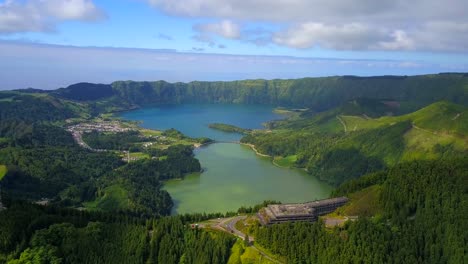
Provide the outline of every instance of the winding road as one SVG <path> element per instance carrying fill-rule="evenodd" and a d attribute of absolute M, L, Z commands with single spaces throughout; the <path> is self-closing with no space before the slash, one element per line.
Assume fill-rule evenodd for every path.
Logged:
<path fill-rule="evenodd" d="M 244 220 L 248 217 L 244 215 L 242 216 L 238 216 L 227 218 L 221 218 L 209 220 L 214 223 L 213 225 L 201 224 L 198 225 L 199 228 L 205 228 L 209 227 L 232 234 L 244 240 L 245 240 L 246 235 L 242 232 L 236 228 L 236 223 L 239 221 Z M 250 247 L 257 251 L 264 257 L 270 261 L 274 263 L 283 264 L 283 262 L 277 260 L 271 257 L 266 253 L 262 250 L 258 248 L 253 244 L 254 238 L 249 235 L 249 242 L 251 246 Z"/>

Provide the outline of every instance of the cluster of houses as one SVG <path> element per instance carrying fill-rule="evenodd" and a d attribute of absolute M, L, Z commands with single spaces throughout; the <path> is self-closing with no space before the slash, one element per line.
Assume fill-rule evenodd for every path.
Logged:
<path fill-rule="evenodd" d="M 66 129 L 70 132 L 88 133 L 93 131 L 104 132 L 114 132 L 114 133 L 131 131 L 133 129 L 122 127 L 119 122 L 110 122 L 88 123 L 82 123 L 70 126 Z"/>
<path fill-rule="evenodd" d="M 174 139 L 168 138 L 165 136 L 159 136 L 155 135 L 153 136 L 148 136 L 153 139 L 154 139 L 160 143 L 158 144 L 170 144 L 170 143 L 175 141 Z M 157 142 L 146 142 L 141 145 L 146 148 L 153 146 L 155 144 L 157 144 Z"/>
<path fill-rule="evenodd" d="M 102 149 L 94 149 L 90 147 L 87 143 L 83 141 L 82 137 L 83 133 L 89 133 L 94 131 L 101 132 L 112 132 L 114 133 L 131 131 L 133 129 L 127 128 L 123 128 L 119 123 L 114 121 L 115 122 L 110 122 L 88 123 L 82 123 L 70 126 L 67 129 L 72 135 L 74 139 L 80 146 L 89 150 L 98 152 L 102 152 L 107 151 Z"/>

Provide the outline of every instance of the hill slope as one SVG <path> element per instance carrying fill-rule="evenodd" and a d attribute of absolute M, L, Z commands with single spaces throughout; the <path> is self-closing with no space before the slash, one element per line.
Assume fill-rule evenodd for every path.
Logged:
<path fill-rule="evenodd" d="M 400 162 L 421 159 L 436 159 L 449 156 L 466 155 L 468 148 L 468 112 L 467 107 L 446 102 L 438 102 L 410 114 L 391 117 L 387 116 L 373 119 L 365 115 L 356 116 L 342 115 L 345 106 L 314 115 L 307 113 L 296 119 L 281 121 L 272 124 L 273 129 L 272 133 L 257 132 L 243 138 L 242 142 L 254 144 L 259 151 L 266 154 L 283 157 L 296 156 L 295 166 L 305 168 L 312 174 L 333 184 L 338 184 L 348 179 L 358 177 L 363 174 L 394 165 Z"/>

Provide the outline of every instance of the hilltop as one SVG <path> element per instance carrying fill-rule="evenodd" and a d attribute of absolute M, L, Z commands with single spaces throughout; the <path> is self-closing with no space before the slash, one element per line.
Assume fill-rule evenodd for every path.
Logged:
<path fill-rule="evenodd" d="M 116 111 L 153 104 L 210 103 L 231 103 L 264 104 L 302 108 L 306 107 L 319 112 L 337 107 L 348 101 L 363 98 L 396 101 L 401 105 L 400 112 L 407 113 L 434 102 L 445 100 L 460 104 L 466 105 L 468 101 L 468 74 L 459 74 L 439 74 L 415 76 L 384 76 L 368 77 L 346 76 L 293 79 L 287 80 L 248 80 L 225 82 L 204 82 L 196 81 L 188 83 L 170 83 L 163 81 L 149 82 L 119 81 L 109 84 L 101 84 L 81 83 L 49 92 L 53 96 L 70 100 L 85 102 L 91 102 L 93 107 L 100 111 Z"/>

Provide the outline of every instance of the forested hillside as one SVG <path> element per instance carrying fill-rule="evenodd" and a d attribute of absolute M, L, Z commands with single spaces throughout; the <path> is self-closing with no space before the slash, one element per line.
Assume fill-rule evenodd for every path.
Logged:
<path fill-rule="evenodd" d="M 71 123 L 90 119 L 93 106 L 86 103 L 79 103 L 55 97 L 43 92 L 39 93 L 35 90 L 0 92 L 0 164 L 3 168 L 1 178 L 3 196 L 34 201 L 43 200 L 47 203 L 76 208 L 86 208 L 90 210 L 125 211 L 134 215 L 145 215 L 150 216 L 170 214 L 173 203 L 168 193 L 161 189 L 162 181 L 173 178 L 180 178 L 187 173 L 200 171 L 200 164 L 193 156 L 191 146 L 170 146 L 157 154 L 166 156 L 164 160 L 157 159 L 137 161 L 130 164 L 124 163 L 118 151 L 94 152 L 79 146 L 66 128 Z M 134 135 L 134 139 L 141 141 L 140 133 L 133 131 L 126 133 L 111 134 L 109 141 L 89 140 L 93 143 L 128 149 L 130 146 L 118 141 L 123 138 L 128 142 L 128 133 Z"/>
<path fill-rule="evenodd" d="M 400 102 L 404 107 L 401 111 L 408 112 L 437 101 L 446 100 L 461 104 L 468 102 L 468 76 L 463 74 L 437 74 L 439 75 L 361 77 L 350 76 L 296 79 L 292 80 L 251 80 L 227 82 L 207 82 L 169 83 L 164 81 L 148 82 L 118 81 L 106 86 L 84 83 L 76 84 L 64 89 L 60 89 L 52 92 L 56 96 L 79 101 L 94 101 L 93 106 L 97 109 L 117 110 L 150 104 L 210 103 L 232 103 L 267 104 L 279 106 L 306 107 L 319 111 L 330 109 L 351 100 L 361 98 L 379 99 Z"/>
<path fill-rule="evenodd" d="M 232 236 L 224 233 L 209 233 L 198 230 L 192 230 L 187 226 L 188 221 L 201 220 L 195 217 L 174 217 L 158 219 L 133 218 L 122 214 L 109 214 L 62 209 L 54 207 L 40 207 L 35 205 L 20 203 L 10 204 L 8 210 L 0 212 L 0 262 L 12 264 L 21 263 L 226 263 L 235 240 Z"/>
<path fill-rule="evenodd" d="M 125 165 L 118 156 L 112 153 L 95 153 L 76 147 L 59 147 L 44 146 L 32 148 L 6 148 L 0 149 L 0 164 L 7 165 L 8 171 L 1 183 L 7 195 L 16 199 L 29 199 L 38 200 L 44 197 L 64 206 L 86 206 L 90 209 L 95 209 L 117 211 L 127 211 L 135 215 L 169 215 L 173 204 L 169 195 L 166 191 L 160 190 L 163 180 L 182 177 L 185 173 L 201 171 L 200 164 L 193 156 L 190 147 L 184 146 L 170 147 L 166 152 L 167 158 L 163 160 L 146 160 L 136 161 Z M 126 201 L 124 205 L 120 203 Z"/>
<path fill-rule="evenodd" d="M 275 253 L 287 257 L 289 263 L 455 263 L 466 263 L 468 259 L 466 252 L 468 232 L 466 228 L 468 165 L 468 159 L 462 159 L 415 162 L 399 165 L 382 173 L 369 175 L 347 183 L 336 189 L 335 194 L 350 196 L 355 192 L 374 188 L 379 189 L 376 202 L 383 208 L 383 213 L 370 218 L 363 217 L 356 221 L 347 223 L 344 227 L 330 230 L 325 229 L 323 222 L 287 224 L 259 228 L 256 233 L 256 242 Z"/>
<path fill-rule="evenodd" d="M 277 255 L 285 257 L 288 263 L 465 263 L 468 259 L 465 251 L 468 235 L 465 226 L 467 200 L 468 162 L 466 158 L 447 160 L 421 161 L 402 164 L 390 169 L 353 180 L 339 187 L 334 194 L 352 197 L 354 193 L 378 190 L 374 202 L 382 209 L 367 216 L 360 216 L 357 220 L 349 221 L 342 227 L 326 228 L 323 222 L 311 223 L 280 224 L 268 227 L 254 226 L 255 244 Z M 157 219 L 133 217 L 126 214 L 79 211 L 52 207 L 42 207 L 24 203 L 8 203 L 9 209 L 0 212 L 0 261 L 11 263 L 27 263 L 34 261 L 43 263 L 227 263 L 235 239 L 227 233 L 213 233 L 189 228 L 188 223 L 205 219 L 210 216 L 193 215 Z"/>
<path fill-rule="evenodd" d="M 350 116 L 342 109 L 348 109 L 347 105 L 311 116 L 306 112 L 299 118 L 272 123 L 273 130 L 269 133 L 261 132 L 252 133 L 240 140 L 245 143 L 254 144 L 258 151 L 281 159 L 293 156 L 295 160 L 292 166 L 306 168 L 309 173 L 333 184 L 338 185 L 347 180 L 355 178 L 370 172 L 393 166 L 401 162 L 422 159 L 438 159 L 444 157 L 454 157 L 467 155 L 468 147 L 468 111 L 466 107 L 445 102 L 438 102 L 415 112 L 406 115 L 391 117 L 370 118 L 363 112 L 358 116 Z"/>
<path fill-rule="evenodd" d="M 43 140 L 53 140 L 54 135 L 60 134 L 59 130 L 47 135 L 36 131 L 44 130 L 47 125 L 47 130 L 54 129 L 51 125 L 58 123 L 63 123 L 64 119 L 82 116 L 87 116 L 88 112 L 86 107 L 80 104 L 58 99 L 43 93 L 0 92 L 0 138 L 4 137 L 10 139 L 13 143 L 22 145 L 27 144 L 32 144 L 42 140 L 36 138 L 39 133 Z M 58 136 L 63 138 L 63 135 Z"/>

